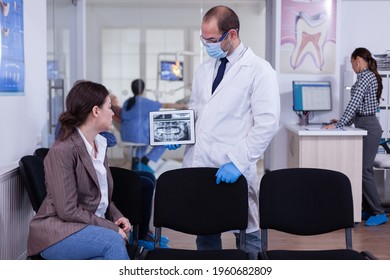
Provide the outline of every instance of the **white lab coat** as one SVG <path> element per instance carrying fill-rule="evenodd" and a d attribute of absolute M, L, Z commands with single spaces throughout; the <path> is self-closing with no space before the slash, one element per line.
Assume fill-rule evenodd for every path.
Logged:
<path fill-rule="evenodd" d="M 255 55 L 249 47 L 245 52 L 231 67 L 213 94 L 211 92 L 216 59 L 210 59 L 203 63 L 196 71 L 193 82 L 193 88 L 188 108 L 195 109 L 195 116 L 196 144 L 186 146 L 183 162 L 184 167 L 219 167 L 223 164 L 232 161 L 247 179 L 249 190 L 249 212 L 247 233 L 253 232 L 259 229 L 259 209 L 258 205 L 260 177 L 258 173 L 256 164 L 266 149 L 278 128 L 280 111 L 280 99 L 276 74 L 268 62 Z"/>

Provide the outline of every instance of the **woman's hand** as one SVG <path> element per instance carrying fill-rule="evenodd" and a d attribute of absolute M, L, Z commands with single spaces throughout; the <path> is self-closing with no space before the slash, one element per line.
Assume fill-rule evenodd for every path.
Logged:
<path fill-rule="evenodd" d="M 123 240 L 127 242 L 128 240 L 128 235 L 120 228 L 119 227 L 118 233 L 122 236 Z"/>
<path fill-rule="evenodd" d="M 128 233 L 130 230 L 131 229 L 131 225 L 128 219 L 124 217 L 122 217 L 118 219 L 115 223 L 116 225 L 120 227 L 120 229 L 126 233 Z"/>
<path fill-rule="evenodd" d="M 323 129 L 335 129 L 336 128 L 335 124 L 330 124 L 322 126 Z"/>
<path fill-rule="evenodd" d="M 187 104 L 175 103 L 173 107 L 176 109 L 183 110 L 188 109 L 188 105 Z"/>
<path fill-rule="evenodd" d="M 335 129 L 336 127 L 336 123 L 339 121 L 336 119 L 331 119 L 329 123 L 327 123 L 323 124 L 322 128 L 325 129 Z"/>

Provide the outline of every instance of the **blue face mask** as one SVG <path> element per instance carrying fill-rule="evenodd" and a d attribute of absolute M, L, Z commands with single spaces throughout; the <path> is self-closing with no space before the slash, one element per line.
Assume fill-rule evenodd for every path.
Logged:
<path fill-rule="evenodd" d="M 205 44 L 205 47 L 208 54 L 211 57 L 218 59 L 225 57 L 227 56 L 228 51 L 223 51 L 221 47 L 221 42 L 217 42 L 219 43 L 209 43 Z"/>

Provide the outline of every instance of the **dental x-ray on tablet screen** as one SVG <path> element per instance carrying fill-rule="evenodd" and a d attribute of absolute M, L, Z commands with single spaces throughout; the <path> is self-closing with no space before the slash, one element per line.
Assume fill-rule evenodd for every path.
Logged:
<path fill-rule="evenodd" d="M 162 111 L 154 111 L 149 113 L 150 135 L 150 145 L 155 146 L 159 145 L 180 144 L 195 144 L 194 116 L 194 110 L 164 110 Z"/>

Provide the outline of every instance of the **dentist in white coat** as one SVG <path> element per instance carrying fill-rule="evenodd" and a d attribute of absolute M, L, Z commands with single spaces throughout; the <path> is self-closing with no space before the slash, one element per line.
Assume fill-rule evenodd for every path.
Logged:
<path fill-rule="evenodd" d="M 241 174 L 246 177 L 249 186 L 249 213 L 246 240 L 246 251 L 256 253 L 261 250 L 259 227 L 259 208 L 258 201 L 260 179 L 256 164 L 265 151 L 278 128 L 280 109 L 280 100 L 276 73 L 269 63 L 254 54 L 252 50 L 244 45 L 239 38 L 239 19 L 235 12 L 226 6 L 216 6 L 208 11 L 203 18 L 201 29 L 201 40 L 211 58 L 202 64 L 195 73 L 189 107 L 195 110 L 196 121 L 195 125 L 196 133 L 196 143 L 186 147 L 183 163 L 183 167 L 219 167 L 216 177 L 217 183 L 221 182 L 234 183 Z M 220 235 L 197 236 L 196 244 L 199 250 L 210 250 L 222 248 Z M 228 59 L 222 80 L 212 93 L 212 86 L 223 57 Z M 169 145 L 168 149 L 175 149 L 180 145 Z"/>

